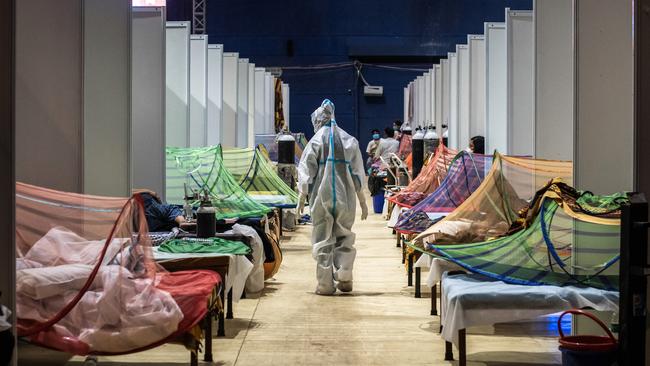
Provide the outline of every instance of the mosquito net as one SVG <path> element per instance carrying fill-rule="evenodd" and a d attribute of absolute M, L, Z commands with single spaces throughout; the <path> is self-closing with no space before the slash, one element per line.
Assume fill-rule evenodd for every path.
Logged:
<path fill-rule="evenodd" d="M 427 241 L 437 244 L 449 244 L 479 242 L 505 234 L 517 219 L 519 211 L 524 208 L 533 197 L 538 188 L 543 186 L 553 178 L 558 177 L 571 185 L 572 177 L 572 162 L 541 160 L 505 156 L 495 153 L 492 167 L 480 186 L 459 206 L 445 217 L 418 236 L 416 240 Z"/>
<path fill-rule="evenodd" d="M 448 168 L 457 153 L 455 150 L 447 148 L 441 143 L 435 153 L 415 179 L 406 187 L 396 194 L 388 198 L 392 202 L 403 207 L 412 207 L 431 193 L 436 190 L 447 174 Z"/>
<path fill-rule="evenodd" d="M 266 150 L 271 161 L 277 162 L 278 158 L 278 148 L 277 139 L 278 135 L 274 134 L 256 134 L 255 137 L 255 145 L 263 145 Z M 295 160 L 296 164 L 299 163 L 301 157 L 305 147 L 307 145 L 308 141 L 303 133 L 292 133 L 296 142 L 295 147 Z"/>
<path fill-rule="evenodd" d="M 531 204 L 520 211 L 519 219 L 511 228 L 508 235 L 491 240 L 474 243 L 453 245 L 427 244 L 424 250 L 448 259 L 473 272 L 478 273 L 510 283 L 530 285 L 569 285 L 588 286 L 608 290 L 618 290 L 618 271 L 613 267 L 619 260 L 620 206 L 625 200 L 625 195 L 596 196 L 575 190 L 558 179 L 541 189 Z"/>
<path fill-rule="evenodd" d="M 167 147 L 166 152 L 166 200 L 171 203 L 183 204 L 186 190 L 198 191 L 207 190 L 212 198 L 212 203 L 216 210 L 217 219 L 244 218 L 260 217 L 268 213 L 271 209 L 254 200 L 240 186 L 238 182 L 223 164 L 221 146 L 213 146 L 209 147 L 189 148 L 177 148 Z M 194 206 L 198 206 L 198 201 L 193 201 Z"/>
<path fill-rule="evenodd" d="M 400 143 L 398 153 L 398 157 L 403 160 L 412 152 L 412 135 L 406 134 L 402 134 L 401 138 L 400 139 Z"/>
<path fill-rule="evenodd" d="M 189 271 L 169 273 L 158 267 L 153 260 L 141 199 L 137 196 L 130 198 L 112 198 L 66 193 L 19 183 L 16 187 L 16 250 L 17 334 L 34 343 L 73 354 L 115 354 L 132 352 L 152 347 L 185 333 L 204 317 L 211 305 L 215 287 L 220 281 L 219 275 L 209 271 Z"/>
<path fill-rule="evenodd" d="M 255 201 L 269 206 L 278 207 L 295 207 L 298 202 L 298 194 L 286 184 L 277 174 L 272 164 L 264 155 L 259 148 L 245 148 L 243 149 L 224 149 L 222 153 L 224 166 L 240 185 Z"/>
<path fill-rule="evenodd" d="M 492 156 L 468 153 L 464 150 L 456 155 L 449 168 L 447 175 L 438 188 L 415 206 L 401 214 L 394 228 L 401 233 L 408 234 L 421 233 L 432 225 L 437 219 L 454 210 L 468 198 L 481 184 L 486 173 L 490 169 L 492 162 Z"/>

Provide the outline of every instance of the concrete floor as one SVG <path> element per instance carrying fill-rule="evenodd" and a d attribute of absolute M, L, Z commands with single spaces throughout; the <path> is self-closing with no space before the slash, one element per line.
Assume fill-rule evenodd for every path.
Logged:
<path fill-rule="evenodd" d="M 315 295 L 315 265 L 310 252 L 310 226 L 302 226 L 283 241 L 284 260 L 280 271 L 274 279 L 267 282 L 267 287 L 261 299 L 242 299 L 235 307 L 235 319 L 227 321 L 227 338 L 214 339 L 215 365 L 452 365 L 456 363 L 444 361 L 444 343 L 437 333 L 440 319 L 429 315 L 430 302 L 427 288 L 421 299 L 413 299 L 413 289 L 406 286 L 405 270 L 400 261 L 400 249 L 396 248 L 394 238 L 379 215 L 371 215 L 368 220 L 356 224 L 358 254 L 355 266 L 354 292 L 349 295 L 326 297 Z M 470 365 L 561 365 L 556 335 L 547 330 L 548 321 L 539 320 L 527 323 L 507 324 L 468 330 L 468 357 Z M 169 365 L 188 364 L 189 356 L 183 347 L 176 345 L 166 345 L 153 350 L 127 356 L 100 358 L 100 365 L 135 365 L 144 364 Z M 67 365 L 81 365 L 80 358 L 74 358 Z"/>

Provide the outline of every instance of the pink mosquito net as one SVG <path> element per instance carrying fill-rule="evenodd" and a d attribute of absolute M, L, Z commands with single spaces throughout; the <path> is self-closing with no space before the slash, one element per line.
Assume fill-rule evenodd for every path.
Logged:
<path fill-rule="evenodd" d="M 402 207 L 412 207 L 422 200 L 437 189 L 446 176 L 449 166 L 458 152 L 456 150 L 448 148 L 440 143 L 435 153 L 416 178 L 407 186 L 394 195 L 388 198 L 392 202 Z"/>
<path fill-rule="evenodd" d="M 129 353 L 153 347 L 179 336 L 198 324 L 208 311 L 215 287 L 221 281 L 219 275 L 210 271 L 188 271 L 169 273 L 160 268 L 154 261 L 141 199 L 138 195 L 128 198 L 102 197 L 69 193 L 18 183 L 16 187 L 17 311 L 17 334 L 34 343 L 76 355 Z"/>

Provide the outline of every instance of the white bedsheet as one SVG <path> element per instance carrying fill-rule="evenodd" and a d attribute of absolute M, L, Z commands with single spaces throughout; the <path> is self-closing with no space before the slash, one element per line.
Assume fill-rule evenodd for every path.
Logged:
<path fill-rule="evenodd" d="M 434 221 L 440 218 L 446 217 L 449 213 L 450 212 L 426 212 L 427 215 L 430 220 Z"/>
<path fill-rule="evenodd" d="M 245 287 L 247 294 L 256 294 L 261 292 L 264 288 L 264 270 L 265 254 L 262 240 L 256 231 L 251 227 L 246 225 L 234 224 L 232 230 L 225 232 L 228 234 L 232 233 L 244 236 L 250 239 L 253 261 L 253 267 L 246 280 Z"/>
<path fill-rule="evenodd" d="M 430 288 L 439 282 L 445 272 L 454 271 L 465 271 L 462 267 L 453 262 L 440 258 L 434 257 L 430 255 L 423 253 L 414 265 L 414 268 L 417 267 L 429 269 L 428 275 L 426 281 L 427 286 Z"/>
<path fill-rule="evenodd" d="M 450 276 L 444 275 L 442 285 L 442 296 L 441 300 L 442 312 L 441 324 L 443 325 L 442 337 L 447 341 L 457 344 L 458 330 L 480 325 L 486 325 L 534 318 L 575 308 L 582 308 L 589 307 L 599 311 L 618 311 L 618 292 L 588 288 L 548 286 L 531 286 L 507 284 L 501 281 L 491 281 L 476 275 L 458 275 Z"/>
<path fill-rule="evenodd" d="M 162 262 L 177 259 L 204 257 L 229 257 L 229 267 L 225 282 L 225 291 L 226 295 L 232 288 L 232 298 L 236 303 L 242 296 L 246 281 L 253 268 L 253 264 L 243 255 L 238 255 L 214 253 L 171 253 L 160 251 L 158 247 L 153 248 L 154 259 L 158 262 Z"/>
<path fill-rule="evenodd" d="M 403 212 L 407 210 L 408 210 L 408 208 L 402 207 L 395 205 L 392 211 L 390 219 L 388 220 L 387 227 L 389 228 L 393 228 L 396 224 L 399 218 L 399 215 Z M 387 201 L 386 204 L 388 203 Z"/>

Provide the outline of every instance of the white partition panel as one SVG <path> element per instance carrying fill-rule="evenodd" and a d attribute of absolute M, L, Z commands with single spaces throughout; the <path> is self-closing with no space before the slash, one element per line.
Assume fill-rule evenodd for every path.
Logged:
<path fill-rule="evenodd" d="M 266 98 L 265 75 L 265 69 L 260 67 L 256 67 L 255 70 L 255 134 L 264 134 L 266 130 L 265 129 L 265 118 Z"/>
<path fill-rule="evenodd" d="M 190 113 L 189 134 L 191 147 L 201 147 L 207 145 L 207 57 L 208 35 L 190 35 Z"/>
<path fill-rule="evenodd" d="M 508 153 L 514 155 L 533 155 L 534 139 L 534 115 L 533 111 L 534 101 L 533 95 L 534 89 L 534 55 L 533 20 L 531 11 L 520 11 L 506 10 L 507 41 L 508 97 Z"/>
<path fill-rule="evenodd" d="M 274 77 L 270 73 L 266 72 L 265 75 L 265 124 L 264 133 L 269 134 L 275 133 L 275 128 L 274 124 L 275 116 L 275 102 L 274 81 Z"/>
<path fill-rule="evenodd" d="M 418 114 L 420 121 L 419 123 L 423 126 L 431 122 L 425 118 L 427 118 L 427 113 L 426 111 L 430 104 L 427 99 L 426 92 L 426 75 L 418 77 L 417 81 L 418 91 Z"/>
<path fill-rule="evenodd" d="M 485 109 L 486 124 L 485 139 L 485 151 L 489 154 L 496 150 L 504 154 L 508 154 L 507 95 L 507 74 L 506 51 L 506 27 L 505 23 L 485 23 L 485 41 L 486 83 L 485 88 L 486 92 Z"/>
<path fill-rule="evenodd" d="M 138 7 L 133 9 L 132 21 L 131 70 L 132 79 L 131 84 L 132 90 L 131 97 L 132 128 L 131 143 L 132 152 L 131 161 L 131 169 L 132 187 L 139 188 L 146 188 L 156 191 L 164 201 L 165 188 L 165 88 L 165 12 L 163 7 Z"/>
<path fill-rule="evenodd" d="M 404 102 L 403 109 L 403 123 L 409 122 L 410 124 L 410 121 L 408 117 L 409 101 L 409 88 L 405 87 L 403 91 L 403 104 Z"/>
<path fill-rule="evenodd" d="M 435 106 L 434 111 L 435 113 L 431 116 L 434 122 L 439 135 L 442 136 L 442 98 L 442 70 L 440 65 L 435 65 L 434 68 L 435 83 L 433 84 L 434 90 L 433 97 Z"/>
<path fill-rule="evenodd" d="M 127 0 L 106 1 L 102 0 L 83 0 L 84 29 L 83 34 L 83 119 L 83 192 L 89 194 L 116 196 L 126 196 L 131 194 L 131 38 L 131 2 Z"/>
<path fill-rule="evenodd" d="M 425 94 L 424 101 L 425 105 L 424 116 L 424 121 L 427 126 L 432 125 L 435 106 L 434 87 L 435 80 L 434 79 L 433 70 L 431 70 L 424 74 L 424 89 L 425 87 L 424 96 Z"/>
<path fill-rule="evenodd" d="M 579 189 L 588 190 L 600 194 L 633 190 L 635 181 L 635 108 L 634 104 L 635 78 L 635 44 L 632 18 L 634 3 L 630 1 L 587 0 L 574 0 L 574 15 L 575 77 L 574 172 L 574 186 Z M 620 249 L 617 241 L 607 240 L 607 246 L 601 244 L 599 248 L 608 250 L 607 255 L 581 250 L 585 240 L 590 240 L 586 246 L 593 248 L 598 238 L 587 238 L 577 235 L 574 240 L 572 262 L 577 267 L 595 268 L 611 258 L 611 253 Z M 571 329 L 578 334 L 593 334 L 594 323 L 576 318 Z M 615 275 L 620 272 L 616 262 L 602 274 Z M 599 314 L 604 321 L 611 319 L 612 314 Z M 602 57 L 604 53 L 615 56 L 615 63 L 608 57 Z M 576 230 L 582 227 L 576 222 Z"/>
<path fill-rule="evenodd" d="M 237 120 L 236 126 L 237 138 L 236 147 L 247 147 L 248 143 L 248 102 L 249 98 L 248 93 L 248 78 L 249 72 L 248 68 L 249 64 L 249 60 L 245 58 L 238 60 L 238 87 Z"/>
<path fill-rule="evenodd" d="M 450 93 L 449 102 L 449 147 L 456 149 L 459 149 L 458 137 L 459 131 L 458 104 L 458 60 L 457 53 L 448 53 L 448 57 L 450 66 L 449 75 L 450 73 L 449 82 L 449 95 Z"/>
<path fill-rule="evenodd" d="M 441 120 L 443 125 L 449 126 L 449 105 L 450 91 L 449 87 L 450 73 L 450 68 L 449 59 L 442 59 L 441 62 L 441 73 L 442 77 L 441 82 L 441 91 L 442 89 L 441 102 L 442 118 Z"/>
<path fill-rule="evenodd" d="M 166 146 L 186 147 L 189 143 L 188 127 L 189 123 L 189 76 L 190 48 L 189 44 L 190 30 L 190 22 L 166 22 L 166 89 L 165 104 Z"/>
<path fill-rule="evenodd" d="M 225 52 L 223 55 L 223 91 L 222 132 L 222 138 L 221 143 L 227 147 L 235 147 L 237 144 L 237 129 L 238 89 L 238 53 L 229 53 Z"/>
<path fill-rule="evenodd" d="M 81 192 L 83 159 L 80 137 L 83 124 L 81 87 L 82 83 L 83 58 L 80 40 L 83 36 L 82 4 L 75 0 L 50 1 L 36 0 L 15 1 L 16 18 L 21 20 L 15 26 L 15 174 L 18 181 L 71 192 Z M 13 227 L 5 233 L 13 235 Z M 43 47 L 43 45 L 56 45 L 56 47 Z M 4 130 L 3 136 L 10 138 Z M 11 122 L 7 118 L 3 123 Z M 15 264 L 15 258 L 9 259 Z"/>
<path fill-rule="evenodd" d="M 415 126 L 422 126 L 422 122 L 420 117 L 419 106 L 420 101 L 419 98 L 419 92 L 420 84 L 418 81 L 417 76 L 416 79 L 412 82 L 413 94 L 412 93 L 413 101 L 413 118 Z"/>
<path fill-rule="evenodd" d="M 207 103 L 207 146 L 214 145 L 221 143 L 222 130 L 223 94 L 223 45 L 219 44 L 208 45 L 208 51 Z"/>
<path fill-rule="evenodd" d="M 597 194 L 634 190 L 634 184 L 634 57 L 632 23 L 632 1 L 583 0 L 575 0 L 575 32 L 576 57 L 575 61 L 576 79 L 575 92 L 576 112 L 575 131 L 574 184 L 578 188 L 592 191 Z M 603 55 L 604 50 L 617 58 L 615 64 Z"/>
<path fill-rule="evenodd" d="M 285 83 L 282 83 L 283 105 L 283 115 L 285 122 L 286 127 L 290 129 L 290 88 L 289 84 Z"/>
<path fill-rule="evenodd" d="M 535 140 L 534 151 L 535 157 L 544 159 L 573 160 L 574 99 L 573 94 L 574 85 L 573 10 L 572 0 L 545 0 L 535 2 L 534 8 L 535 60 Z"/>
<path fill-rule="evenodd" d="M 469 120 L 469 51 L 467 45 L 457 45 L 457 50 L 458 74 L 457 78 L 458 84 L 458 148 L 464 148 L 468 145 L 470 137 Z"/>
<path fill-rule="evenodd" d="M 249 63 L 248 68 L 248 109 L 247 146 L 251 147 L 255 146 L 255 84 L 255 63 Z"/>
<path fill-rule="evenodd" d="M 468 35 L 469 65 L 469 132 L 470 136 L 485 136 L 485 101 L 486 95 L 485 82 L 486 78 L 485 61 L 485 37 L 482 35 Z"/>

